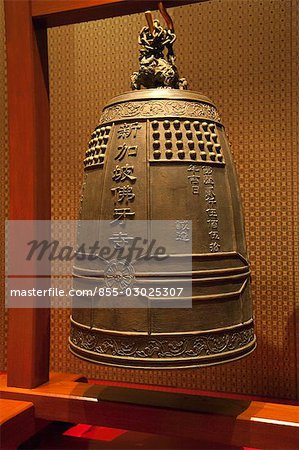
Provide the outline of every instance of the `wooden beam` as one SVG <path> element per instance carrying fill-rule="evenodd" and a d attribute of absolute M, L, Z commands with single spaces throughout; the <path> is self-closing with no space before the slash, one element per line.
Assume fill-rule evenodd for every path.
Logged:
<path fill-rule="evenodd" d="M 8 100 L 10 167 L 10 220 L 23 220 L 50 219 L 51 208 L 50 197 L 50 149 L 47 41 L 47 30 L 33 28 L 30 0 L 5 0 Z M 49 338 L 50 334 L 49 317 L 49 309 L 9 309 L 8 345 L 8 385 L 28 388 L 36 386 L 48 380 L 49 365 Z"/>
<path fill-rule="evenodd" d="M 143 12 L 147 10 L 154 10 L 158 8 L 158 1 L 154 0 L 137 1 L 117 0 L 32 0 L 32 17 L 44 27 L 50 27 L 89 21 L 130 14 Z M 202 2 L 208 0 L 185 0 L 177 1 L 167 0 L 163 3 L 168 7 L 180 6 L 188 4 Z"/>
<path fill-rule="evenodd" d="M 36 418 L 111 427 L 149 433 L 190 438 L 218 443 L 224 446 L 230 445 L 251 447 L 267 449 L 282 449 L 297 448 L 299 436 L 299 425 L 298 408 L 294 406 L 261 402 L 247 402 L 229 399 L 218 399 L 180 393 L 159 392 L 150 389 L 143 391 L 139 388 L 132 396 L 128 389 L 107 386 L 59 380 L 51 382 L 32 390 L 7 387 L 4 374 L 0 378 L 0 390 L 2 398 L 9 398 L 32 402 L 35 407 Z M 138 397 L 138 405 L 134 404 Z"/>

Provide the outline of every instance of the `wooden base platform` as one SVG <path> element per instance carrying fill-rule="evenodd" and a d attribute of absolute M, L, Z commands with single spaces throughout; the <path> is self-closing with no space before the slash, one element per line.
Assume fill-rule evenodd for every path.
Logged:
<path fill-rule="evenodd" d="M 0 411 L 1 447 L 2 450 L 11 449 L 9 450 L 15 449 L 24 441 L 30 437 L 35 433 L 35 427 L 34 408 L 33 403 L 23 401 L 0 399 Z"/>
<path fill-rule="evenodd" d="M 129 389 L 112 386 L 86 383 L 81 376 L 69 374 L 52 374 L 49 382 L 33 389 L 8 387 L 5 374 L 0 376 L 0 390 L 2 398 L 30 402 L 34 405 L 35 418 L 46 420 L 88 424 L 157 434 L 190 438 L 214 442 L 224 445 L 241 446 L 268 449 L 294 449 L 299 447 L 299 409 L 295 406 L 289 405 L 209 397 L 157 391 L 153 390 Z"/>

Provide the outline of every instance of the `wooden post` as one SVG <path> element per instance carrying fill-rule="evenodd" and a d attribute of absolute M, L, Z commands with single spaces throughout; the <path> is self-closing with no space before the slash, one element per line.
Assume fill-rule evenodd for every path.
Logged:
<path fill-rule="evenodd" d="M 9 125 L 10 171 L 10 220 L 45 220 L 50 219 L 50 157 L 48 76 L 47 53 L 47 29 L 35 29 L 32 20 L 30 0 L 5 0 L 6 38 L 7 50 L 8 103 Z M 27 309 L 9 309 L 8 346 L 8 385 L 18 387 L 31 388 L 48 381 L 49 371 L 49 341 L 50 337 L 49 316 L 49 309 Z"/>

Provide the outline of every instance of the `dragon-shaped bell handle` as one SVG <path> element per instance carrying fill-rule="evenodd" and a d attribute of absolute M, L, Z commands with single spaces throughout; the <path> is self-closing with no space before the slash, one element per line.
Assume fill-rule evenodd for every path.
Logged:
<path fill-rule="evenodd" d="M 165 8 L 162 2 L 159 2 L 159 9 L 166 22 L 166 28 L 162 27 L 158 20 L 153 20 L 152 14 L 149 10 L 145 14 L 148 26 L 143 28 L 140 33 L 138 42 L 141 47 L 139 59 L 140 63 L 140 67 L 138 72 L 134 72 L 131 78 L 132 90 L 140 89 L 142 86 L 146 88 L 162 88 L 187 89 L 187 82 L 185 78 L 180 78 L 175 62 L 175 57 L 173 47 L 176 37 L 172 20 Z"/>

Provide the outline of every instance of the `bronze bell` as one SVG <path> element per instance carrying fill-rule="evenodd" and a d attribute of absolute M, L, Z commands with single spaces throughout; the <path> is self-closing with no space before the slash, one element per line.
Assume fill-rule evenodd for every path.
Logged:
<path fill-rule="evenodd" d="M 188 224 L 192 224 L 192 238 L 190 278 L 192 282 L 191 307 L 159 308 L 109 307 L 110 297 L 106 297 L 106 307 L 95 308 L 94 299 L 83 299 L 83 305 L 74 304 L 71 319 L 70 349 L 76 356 L 93 362 L 125 367 L 154 368 L 196 367 L 217 364 L 238 359 L 252 352 L 256 346 L 250 290 L 250 271 L 246 251 L 242 210 L 237 176 L 222 121 L 214 104 L 206 97 L 196 92 L 187 90 L 186 80 L 179 78 L 172 46 L 176 38 L 170 17 L 161 9 L 167 25 L 165 29 L 147 13 L 148 26 L 143 28 L 139 37 L 140 51 L 140 70 L 132 75 L 133 92 L 122 94 L 112 99 L 104 108 L 99 124 L 93 132 L 84 161 L 84 178 L 78 235 L 80 241 L 90 237 L 90 230 L 85 224 L 100 221 L 121 225 L 141 221 L 175 221 L 179 240 L 188 242 Z M 112 272 L 124 282 L 131 280 L 130 265 L 118 260 L 108 261 L 87 261 L 78 257 L 74 269 L 74 285 L 78 288 L 90 283 L 94 286 L 115 286 Z M 146 283 L 148 277 L 164 286 L 171 285 L 171 279 L 185 283 L 186 274 L 178 263 L 172 271 L 172 279 L 167 271 L 149 275 L 148 265 L 141 264 L 135 274 L 135 283 Z M 101 237 L 101 225 L 91 225 L 95 234 Z M 176 258 L 184 258 L 188 251 L 184 246 Z"/>

